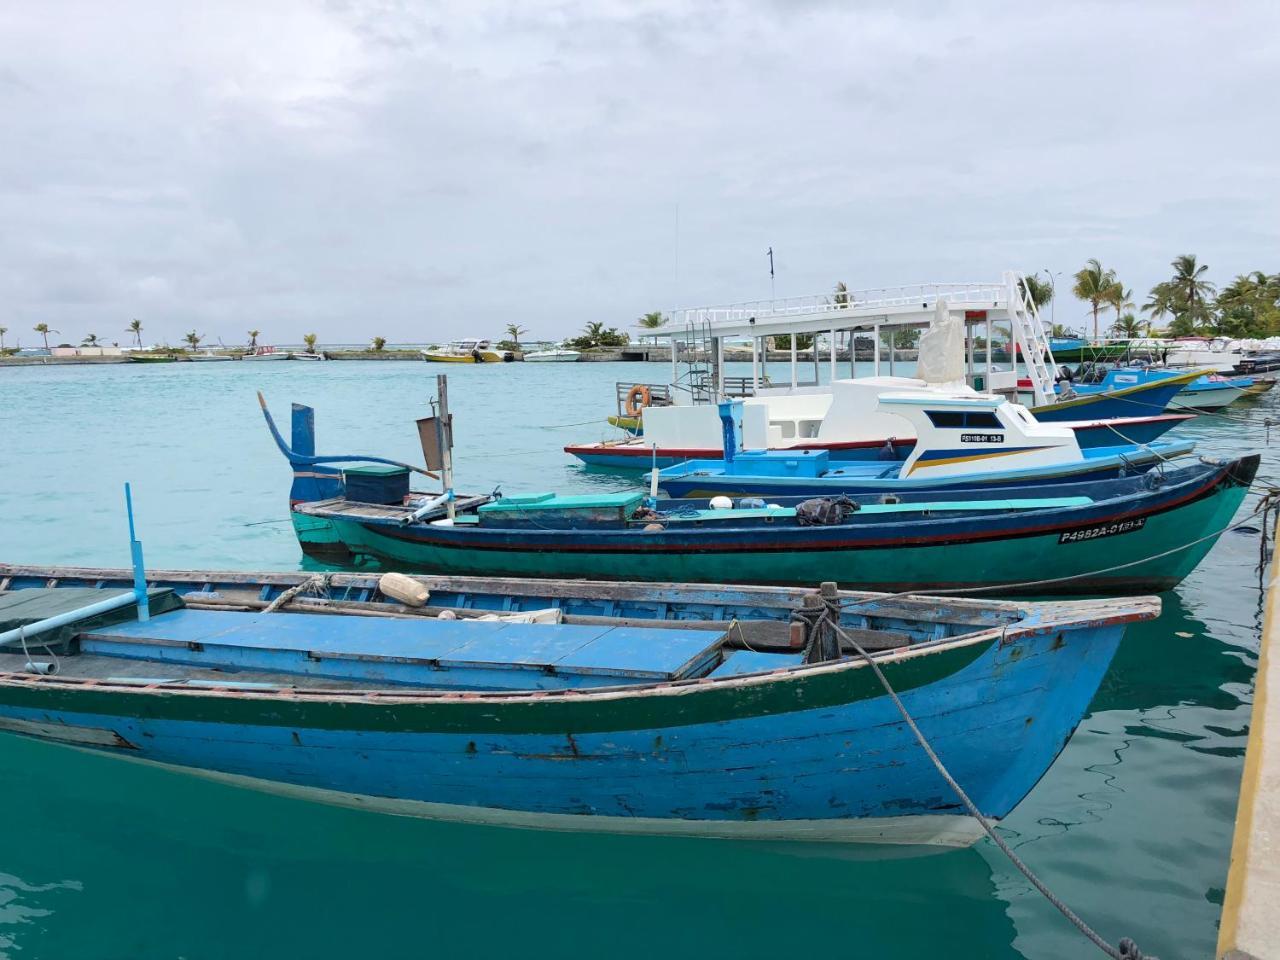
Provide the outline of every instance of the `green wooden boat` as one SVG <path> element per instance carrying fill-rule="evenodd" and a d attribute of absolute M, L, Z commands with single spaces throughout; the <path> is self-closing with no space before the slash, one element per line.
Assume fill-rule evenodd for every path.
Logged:
<path fill-rule="evenodd" d="M 344 564 L 369 560 L 448 574 L 715 583 L 805 584 L 833 580 L 847 587 L 890 591 L 994 588 L 1038 594 L 1115 594 L 1169 590 L 1191 572 L 1230 523 L 1257 471 L 1259 456 L 1103 481 L 1029 487 L 967 490 L 950 497 L 937 491 L 853 496 L 827 520 L 813 521 L 792 497 L 758 509 L 716 509 L 699 500 L 645 502 L 641 493 L 576 496 L 477 497 L 454 505 L 457 517 L 409 492 L 408 474 L 372 477 L 331 464 L 371 458 L 315 456 L 312 410 L 295 404 L 293 448 L 270 426 L 293 471 L 291 517 L 303 551 L 323 561 Z M 348 494 L 353 483 L 363 491 L 357 499 Z"/>

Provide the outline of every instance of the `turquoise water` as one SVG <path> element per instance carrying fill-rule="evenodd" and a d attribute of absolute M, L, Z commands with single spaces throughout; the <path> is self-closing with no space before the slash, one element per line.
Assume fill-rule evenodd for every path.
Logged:
<path fill-rule="evenodd" d="M 864 854 L 712 841 L 561 835 L 428 823 L 323 807 L 0 735 L 0 790 L 9 813 L 0 854 L 0 957 L 390 957 L 607 952 L 619 956 L 802 955 L 807 952 L 912 958 L 1090 956 L 1090 949 L 989 845 L 921 858 L 866 860 Z M 0 557 L 11 561 L 125 566 L 128 554 L 120 485 L 130 479 L 150 566 L 296 569 L 301 557 L 285 517 L 289 472 L 263 427 L 254 391 L 261 388 L 283 425 L 293 399 L 315 405 L 320 451 L 378 454 L 421 462 L 413 420 L 426 414 L 438 367 L 393 361 L 0 369 Z M 1215 940 L 1245 740 L 1260 619 L 1257 534 L 1231 533 L 1178 591 L 1165 595 L 1161 619 L 1132 628 L 1088 716 L 1052 770 L 1001 828 L 1025 860 L 1105 936 L 1133 936 L 1144 950 L 1164 957 L 1208 955 Z M 449 368 L 460 489 L 622 489 L 626 478 L 585 472 L 560 451 L 564 443 L 607 437 L 615 380 L 666 380 L 665 364 L 527 365 Z M 1263 423 L 1278 402 L 1269 397 L 1231 407 L 1232 420 L 1204 418 L 1178 430 L 1215 455 L 1264 449 L 1263 474 L 1280 475 Z"/>

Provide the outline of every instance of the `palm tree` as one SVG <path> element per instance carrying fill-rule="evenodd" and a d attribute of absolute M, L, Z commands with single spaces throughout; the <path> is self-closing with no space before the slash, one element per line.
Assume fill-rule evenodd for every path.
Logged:
<path fill-rule="evenodd" d="M 1143 332 L 1143 324 L 1131 311 L 1122 316 L 1118 316 L 1116 321 L 1111 328 L 1112 332 L 1126 339 L 1135 339 L 1141 336 Z"/>
<path fill-rule="evenodd" d="M 1116 321 L 1111 330 L 1117 330 L 1121 328 L 1121 320 L 1122 314 L 1130 313 L 1137 308 L 1132 299 L 1132 289 L 1126 289 L 1123 284 L 1117 281 L 1113 285 L 1108 292 L 1107 303 L 1116 310 Z"/>
<path fill-rule="evenodd" d="M 1098 340 L 1098 316 L 1101 305 L 1105 302 L 1109 302 L 1110 292 L 1116 281 L 1114 270 L 1104 270 L 1097 258 L 1090 258 L 1081 270 L 1074 275 L 1075 283 L 1073 287 L 1073 293 L 1077 298 L 1090 304 L 1093 315 L 1093 339 Z"/>
<path fill-rule="evenodd" d="M 850 300 L 847 287 L 843 281 L 835 283 L 834 292 L 834 304 L 841 307 L 849 306 Z"/>
<path fill-rule="evenodd" d="M 4 336 L 8 331 L 7 327 L 0 326 L 0 354 L 2 354 L 4 350 Z"/>
<path fill-rule="evenodd" d="M 665 322 L 665 316 L 659 311 L 653 311 L 645 314 L 639 319 L 639 326 L 646 329 L 655 329 L 663 326 Z"/>
<path fill-rule="evenodd" d="M 606 328 L 603 322 L 596 321 L 585 324 L 583 338 L 590 341 L 591 345 L 595 346 L 599 344 L 605 333 Z"/>
<path fill-rule="evenodd" d="M 250 338 L 249 347 L 249 351 L 256 349 L 257 343 L 257 338 L 260 334 L 260 331 L 256 330 L 249 330 L 248 334 Z"/>
<path fill-rule="evenodd" d="M 1208 271 L 1207 265 L 1198 265 L 1195 255 L 1179 255 L 1171 264 L 1174 269 L 1174 277 L 1169 282 L 1177 321 L 1185 319 L 1185 325 L 1191 330 L 1209 321 L 1211 314 L 1210 305 L 1216 290 L 1214 285 L 1200 278 Z"/>
<path fill-rule="evenodd" d="M 93 333 L 89 333 L 83 340 L 81 345 L 86 346 L 91 346 L 95 347 L 99 345 L 99 336 Z"/>
<path fill-rule="evenodd" d="M 1149 332 L 1152 323 L 1160 322 L 1165 316 L 1175 314 L 1173 294 L 1169 282 L 1164 282 L 1158 284 L 1151 289 L 1147 302 L 1141 307 L 1142 311 L 1149 314 L 1148 327 Z"/>
<path fill-rule="evenodd" d="M 380 352 L 384 349 L 387 341 L 384 337 L 376 336 L 372 338 L 371 345 L 373 351 Z"/>
<path fill-rule="evenodd" d="M 138 319 L 133 319 L 129 325 L 126 332 L 132 333 L 135 337 L 136 345 L 140 348 L 142 347 L 141 338 L 142 324 Z"/>
<path fill-rule="evenodd" d="M 519 350 L 520 342 L 520 337 L 528 333 L 527 329 L 520 326 L 516 323 L 511 323 L 506 326 L 506 331 L 510 340 L 514 343 L 516 350 Z"/>
<path fill-rule="evenodd" d="M 1019 285 L 1038 310 L 1051 302 L 1054 293 L 1052 284 L 1047 281 L 1039 279 L 1038 272 L 1020 278 Z"/>
<path fill-rule="evenodd" d="M 306 350 L 305 352 L 309 354 L 314 354 L 317 340 L 317 335 L 313 333 L 309 333 L 304 335 L 303 339 Z"/>
<path fill-rule="evenodd" d="M 184 335 L 184 339 L 187 343 L 192 351 L 197 349 L 201 340 L 204 339 L 202 335 L 197 334 L 195 330 L 193 330 Z"/>
<path fill-rule="evenodd" d="M 48 340 L 48 333 L 60 333 L 56 330 L 51 330 L 47 323 L 42 323 L 35 324 L 34 331 L 42 335 L 45 350 L 49 351 Z"/>

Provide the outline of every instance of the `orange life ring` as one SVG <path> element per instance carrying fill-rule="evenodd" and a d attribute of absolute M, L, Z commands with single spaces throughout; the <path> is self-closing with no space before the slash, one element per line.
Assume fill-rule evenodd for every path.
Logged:
<path fill-rule="evenodd" d="M 638 417 L 642 415 L 643 408 L 651 404 L 651 395 L 649 387 L 641 384 L 636 384 L 628 392 L 624 409 L 627 416 Z"/>

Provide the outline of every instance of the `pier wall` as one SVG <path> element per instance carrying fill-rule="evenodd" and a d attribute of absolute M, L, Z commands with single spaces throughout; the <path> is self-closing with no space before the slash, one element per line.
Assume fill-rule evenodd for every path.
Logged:
<path fill-rule="evenodd" d="M 1221 960 L 1269 960 L 1280 957 L 1280 571 L 1280 565 L 1273 564 L 1266 594 L 1264 619 L 1249 736 L 1243 772 L 1229 872 L 1220 927 L 1217 954 Z"/>

